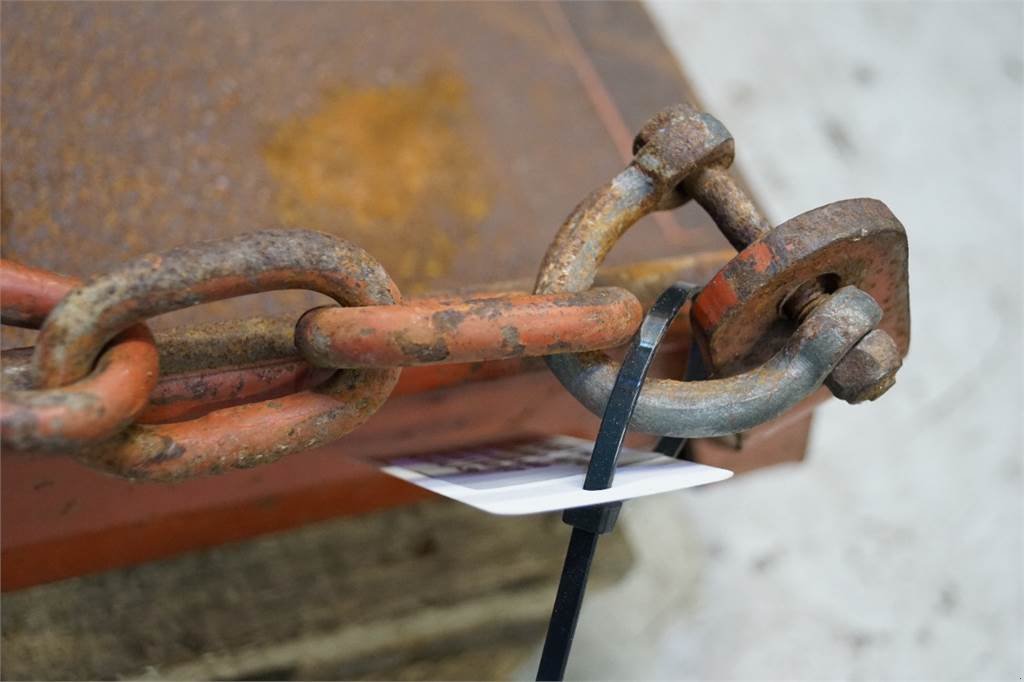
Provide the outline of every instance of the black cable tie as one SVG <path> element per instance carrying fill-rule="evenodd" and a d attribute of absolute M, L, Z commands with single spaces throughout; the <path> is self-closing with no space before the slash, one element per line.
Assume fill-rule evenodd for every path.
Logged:
<path fill-rule="evenodd" d="M 700 289 L 696 286 L 678 281 L 664 291 L 647 313 L 627 352 L 606 405 L 583 486 L 584 490 L 603 490 L 611 487 L 625 435 L 656 350 L 682 307 Z M 573 528 L 539 665 L 537 680 L 563 680 L 598 538 L 614 528 L 622 503 L 614 502 L 594 506 L 565 509 L 562 520 Z M 663 439 L 658 443 L 676 457 L 686 441 L 682 439 Z"/>

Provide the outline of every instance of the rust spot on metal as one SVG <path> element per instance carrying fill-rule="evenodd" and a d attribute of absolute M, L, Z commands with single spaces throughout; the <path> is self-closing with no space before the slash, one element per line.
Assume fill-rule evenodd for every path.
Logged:
<path fill-rule="evenodd" d="M 434 327 L 440 333 L 451 333 L 457 330 L 462 322 L 466 319 L 466 313 L 458 310 L 442 310 L 435 313 L 431 316 L 431 321 Z M 488 314 L 485 310 L 484 315 Z"/>
<path fill-rule="evenodd" d="M 429 364 L 443 362 L 449 358 L 451 353 L 444 338 L 425 338 L 421 341 L 414 340 L 409 333 L 402 331 L 397 331 L 394 337 L 394 342 L 399 348 L 402 354 L 407 358 L 409 364 Z M 319 329 L 318 331 L 313 332 L 328 339 L 326 348 L 330 349 L 333 344 L 328 334 Z M 369 339 L 370 335 L 360 333 L 360 338 Z M 335 364 L 335 360 L 330 364 Z"/>
<path fill-rule="evenodd" d="M 519 330 L 514 325 L 506 325 L 501 327 L 501 350 L 506 353 L 511 357 L 515 357 L 524 354 L 526 350 L 526 346 L 520 340 Z M 545 349 L 545 354 L 550 347 L 550 343 Z M 568 343 L 563 340 L 556 343 Z"/>
<path fill-rule="evenodd" d="M 287 225 L 329 230 L 343 222 L 346 235 L 381 257 L 390 274 L 406 289 L 412 283 L 427 283 L 447 274 L 457 253 L 464 252 L 475 236 L 477 223 L 489 213 L 493 194 L 476 140 L 479 136 L 462 77 L 454 71 L 436 71 L 417 82 L 397 83 L 382 87 L 344 87 L 328 92 L 313 113 L 281 124 L 264 148 L 265 163 L 278 183 L 277 206 L 279 218 Z M 402 249 L 394 249 L 395 239 L 401 239 Z"/>

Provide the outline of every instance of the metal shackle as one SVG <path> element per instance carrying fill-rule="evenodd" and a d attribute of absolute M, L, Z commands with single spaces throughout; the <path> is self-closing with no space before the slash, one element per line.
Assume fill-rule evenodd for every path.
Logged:
<path fill-rule="evenodd" d="M 726 172 L 735 151 L 732 137 L 720 122 L 687 106 L 675 106 L 657 114 L 639 131 L 634 146 L 635 157 L 627 168 L 580 203 L 563 224 L 544 257 L 535 286 L 535 293 L 581 291 L 591 287 L 596 270 L 617 240 L 641 218 L 654 211 L 674 208 L 693 198 L 705 208 L 728 239 L 741 249 L 764 234 L 769 227 L 749 198 Z M 782 349 L 760 367 L 731 377 L 700 382 L 647 379 L 629 427 L 636 431 L 681 437 L 705 437 L 735 433 L 774 418 L 819 387 L 852 349 L 879 324 L 883 312 L 870 295 L 850 287 L 816 297 L 815 306 L 808 306 L 796 331 Z M 611 390 L 619 365 L 602 352 L 553 355 L 545 361 L 564 386 L 593 413 L 600 414 Z"/>

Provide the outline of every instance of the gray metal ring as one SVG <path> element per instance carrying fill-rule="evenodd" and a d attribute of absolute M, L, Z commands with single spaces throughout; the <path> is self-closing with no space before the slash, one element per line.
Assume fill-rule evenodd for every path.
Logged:
<path fill-rule="evenodd" d="M 649 378 L 643 388 L 630 424 L 631 430 L 675 437 L 711 437 L 741 432 L 779 416 L 819 387 L 847 352 L 880 322 L 882 310 L 871 296 L 854 287 L 844 287 L 812 311 L 783 348 L 759 368 L 732 377 L 693 382 Z M 566 389 L 593 413 L 601 415 L 611 392 L 619 367 L 602 353 L 549 355 L 547 364 Z"/>
<path fill-rule="evenodd" d="M 880 322 L 882 310 L 869 295 L 852 288 L 842 289 L 811 312 L 782 349 L 762 366 L 738 376 L 699 382 L 647 379 L 629 426 L 632 430 L 676 437 L 708 437 L 740 432 L 776 417 L 818 388 L 851 348 Z M 638 138 L 637 156 L 627 168 L 580 203 L 563 224 L 543 259 L 534 292 L 549 293 L 584 290 L 591 287 L 598 267 L 619 238 L 642 217 L 654 211 L 680 203 L 677 185 L 709 165 L 727 165 L 731 158 L 731 136 L 712 118 L 695 115 L 689 108 L 674 108 L 654 117 Z M 620 367 L 603 352 L 549 356 L 545 361 L 563 385 L 594 414 L 601 415 Z"/>

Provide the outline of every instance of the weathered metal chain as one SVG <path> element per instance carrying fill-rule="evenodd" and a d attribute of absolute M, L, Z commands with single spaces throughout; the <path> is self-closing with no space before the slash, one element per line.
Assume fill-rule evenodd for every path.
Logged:
<path fill-rule="evenodd" d="M 68 453 L 110 472 L 137 479 L 168 480 L 266 463 L 288 453 L 329 442 L 356 428 L 380 408 L 399 382 L 400 367 L 544 357 L 559 379 L 588 408 L 600 414 L 618 369 L 600 350 L 621 346 L 637 331 L 644 304 L 672 282 L 682 263 L 677 259 L 623 268 L 598 276 L 598 266 L 619 236 L 642 216 L 696 198 L 743 256 L 755 245 L 770 244 L 771 228 L 725 170 L 734 155 L 731 136 L 715 119 L 683 106 L 657 114 L 638 135 L 633 163 L 605 187 L 592 194 L 568 218 L 545 257 L 533 294 L 518 293 L 526 286 L 505 286 L 505 291 L 452 294 L 403 302 L 396 286 L 372 256 L 350 243 L 316 232 L 277 229 L 192 245 L 137 259 L 87 284 L 0 260 L 3 324 L 41 328 L 34 350 L 20 349 L 3 353 L 3 394 L 0 398 L 0 433 L 5 450 Z M 793 324 L 756 365 L 703 382 L 648 381 L 630 426 L 640 431 L 681 436 L 705 436 L 739 432 L 780 414 L 828 380 L 833 392 L 852 401 L 874 397 L 890 385 L 901 355 L 886 332 L 876 329 L 884 313 L 856 276 L 814 272 L 797 283 L 767 316 L 788 315 Z M 312 289 L 334 298 L 341 306 L 313 308 L 295 321 L 263 318 L 205 325 L 185 331 L 151 335 L 144 323 L 149 317 L 205 302 L 276 289 Z M 711 338 L 731 320 L 739 299 L 720 281 L 694 305 L 696 330 Z M 711 270 L 726 260 L 718 253 Z"/>
<path fill-rule="evenodd" d="M 400 366 L 430 362 L 463 362 L 534 355 L 565 349 L 618 346 L 628 340 L 643 313 L 639 301 L 626 290 L 605 288 L 578 295 L 531 296 L 487 295 L 401 307 L 409 325 L 388 336 L 387 321 L 395 316 L 384 314 L 384 341 L 367 350 L 366 342 L 375 320 L 366 318 L 363 311 L 382 312 L 377 306 L 398 308 L 399 292 L 378 263 L 359 248 L 321 233 L 302 231 L 263 231 L 219 241 L 198 244 L 139 259 L 68 293 L 45 319 L 32 358 L 33 380 L 42 389 L 5 392 L 0 414 L 5 445 L 17 450 L 59 451 L 74 448 L 76 457 L 131 478 L 172 479 L 265 463 L 296 450 L 311 448 L 344 435 L 377 411 L 397 383 Z M 186 422 L 122 427 L 144 407 L 155 380 L 141 389 L 143 401 L 126 410 L 111 400 L 120 393 L 114 384 L 93 396 L 91 411 L 107 417 L 108 428 L 85 434 L 64 432 L 65 415 L 77 406 L 52 387 L 91 381 L 89 371 L 104 344 L 122 329 L 154 315 L 195 304 L 248 293 L 298 287 L 312 288 L 358 308 L 346 345 L 336 332 L 346 316 L 329 315 L 332 333 L 320 330 L 321 314 L 344 309 L 314 309 L 312 320 L 297 327 L 295 347 L 311 349 L 315 365 L 333 357 L 340 370 L 318 385 L 274 399 L 221 408 Z M 485 321 L 500 318 L 497 344 Z M 55 407 L 48 414 L 32 409 L 43 399 Z M 47 416 L 51 429 L 34 428 Z M 336 343 L 319 343 L 325 335 Z"/>
<path fill-rule="evenodd" d="M 542 262 L 535 289 L 537 293 L 580 291 L 590 288 L 597 268 L 623 233 L 651 211 L 677 207 L 693 196 L 707 210 L 727 238 L 744 252 L 769 232 L 768 224 L 742 190 L 724 170 L 733 160 L 733 139 L 715 118 L 681 104 L 657 114 L 636 136 L 634 161 L 613 180 L 587 197 L 566 220 Z M 800 326 L 771 358 L 755 369 L 725 378 L 694 383 L 648 378 L 630 423 L 632 430 L 679 437 L 713 436 L 739 432 L 780 415 L 822 383 L 853 349 L 881 320 L 883 311 L 871 296 L 850 286 L 829 292 L 813 287 L 825 273 L 812 273 L 808 282 L 797 282 L 788 300 L 805 298 L 798 312 Z M 546 362 L 565 387 L 594 414 L 601 414 L 618 374 L 619 365 L 602 353 L 550 355 Z M 855 387 L 848 392 L 853 400 L 876 397 L 887 389 L 899 364 L 899 354 L 888 352 L 895 344 L 880 333 L 862 352 L 876 354 L 886 364 L 880 372 L 869 372 L 862 361 L 842 374 Z M 773 264 L 770 253 L 766 261 L 753 266 L 768 271 Z M 771 310 L 764 317 L 773 319 L 780 311 Z"/>

